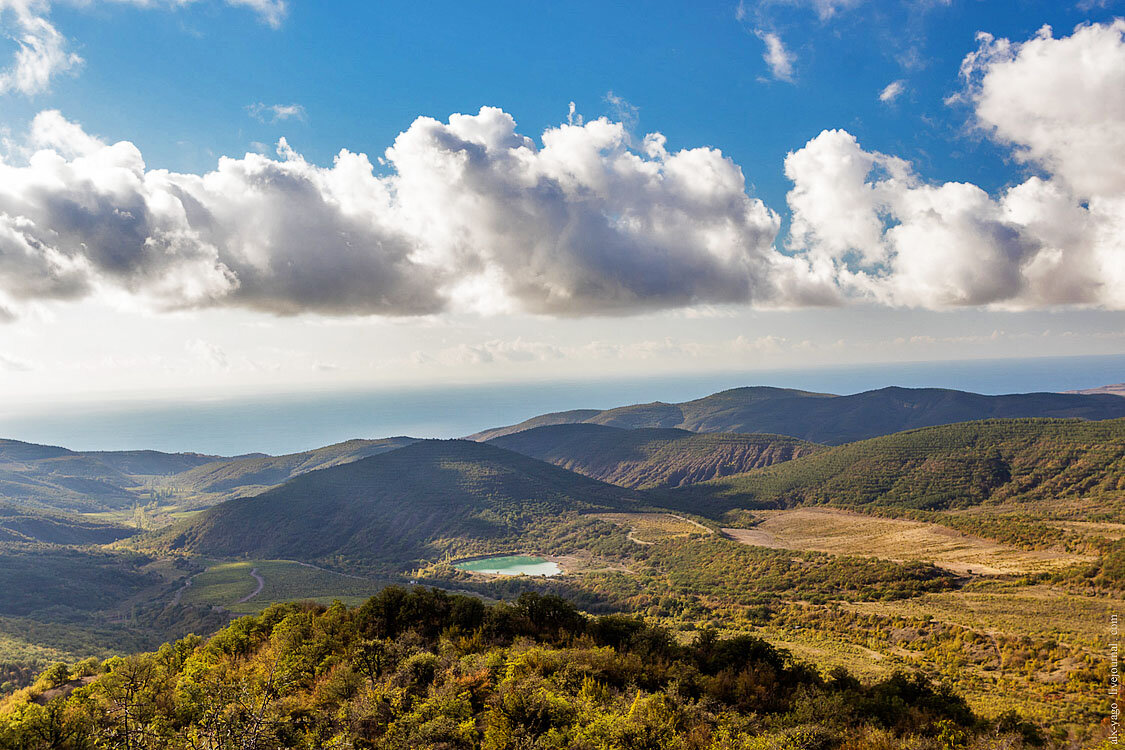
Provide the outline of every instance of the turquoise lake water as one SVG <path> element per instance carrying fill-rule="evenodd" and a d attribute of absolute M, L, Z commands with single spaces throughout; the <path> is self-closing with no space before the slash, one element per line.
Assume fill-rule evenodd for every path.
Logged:
<path fill-rule="evenodd" d="M 522 556 L 502 556 L 470 561 L 456 564 L 456 568 L 470 572 L 505 575 L 552 576 L 560 574 L 562 570 L 558 564 L 538 557 Z"/>

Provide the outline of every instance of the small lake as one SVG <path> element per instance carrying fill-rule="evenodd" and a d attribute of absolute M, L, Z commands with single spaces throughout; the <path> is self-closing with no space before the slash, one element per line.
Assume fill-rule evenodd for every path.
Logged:
<path fill-rule="evenodd" d="M 538 557 L 522 556 L 501 556 L 458 563 L 453 566 L 458 569 L 470 572 L 511 576 L 519 575 L 540 576 L 552 576 L 561 574 L 562 570 L 558 564 Z"/>

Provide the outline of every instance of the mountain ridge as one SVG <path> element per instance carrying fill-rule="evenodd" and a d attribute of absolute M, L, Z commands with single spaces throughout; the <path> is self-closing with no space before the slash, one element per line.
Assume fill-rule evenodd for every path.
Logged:
<path fill-rule="evenodd" d="M 843 396 L 760 386 L 753 386 L 723 391 L 695 400 L 674 404 L 659 402 L 618 407 L 601 411 L 579 410 L 542 415 L 517 424 L 480 431 L 467 438 L 484 441 L 550 424 L 587 423 L 636 428 L 646 427 L 679 428 L 694 432 L 769 433 L 794 437 L 811 442 L 836 445 L 922 427 L 994 418 L 1077 418 L 1095 420 L 1125 417 L 1125 400 L 1109 394 L 1079 394 L 1037 393 L 985 395 L 950 389 L 889 387 Z"/>

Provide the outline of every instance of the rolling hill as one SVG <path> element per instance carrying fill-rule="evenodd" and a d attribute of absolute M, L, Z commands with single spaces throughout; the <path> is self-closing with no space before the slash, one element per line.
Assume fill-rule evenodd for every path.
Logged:
<path fill-rule="evenodd" d="M 178 489 L 191 494 L 212 495 L 211 503 L 221 499 L 260 492 L 283 483 L 296 476 L 315 470 L 328 468 L 397 449 L 415 442 L 414 438 L 394 437 L 377 440 L 351 440 L 308 451 L 280 456 L 255 456 L 211 462 L 186 471 L 175 477 L 173 483 Z"/>
<path fill-rule="evenodd" d="M 136 530 L 117 524 L 95 521 L 74 514 L 54 513 L 0 502 L 0 543 L 16 542 L 21 543 L 42 543 L 62 545 L 94 545 L 111 543 L 134 534 Z"/>
<path fill-rule="evenodd" d="M 76 452 L 64 448 L 0 439 L 0 502 L 53 513 L 114 513 L 115 517 L 129 514 L 135 506 L 154 503 L 158 510 L 201 508 L 232 497 L 255 494 L 278 485 L 297 475 L 389 451 L 414 442 L 413 438 L 400 437 L 377 440 L 352 440 L 299 453 L 280 456 L 257 454 L 235 457 L 226 457 L 189 453 L 172 454 L 149 450 Z"/>
<path fill-rule="evenodd" d="M 626 429 L 594 424 L 582 423 L 544 426 L 491 439 L 490 444 L 529 456 L 605 482 L 638 489 L 681 486 L 748 471 L 813 453 L 824 447 L 785 436 L 759 434 L 749 435 L 719 433 L 701 434 L 679 429 L 646 428 Z"/>
<path fill-rule="evenodd" d="M 129 508 L 142 499 L 149 479 L 166 476 L 215 461 L 221 457 L 189 453 L 171 454 L 154 451 L 76 452 L 61 447 L 40 445 L 13 440 L 0 440 L 0 499 L 18 505 L 53 510 L 84 512 L 97 512 Z"/>
<path fill-rule="evenodd" d="M 837 445 L 916 428 L 976 420 L 1004 418 L 1073 418 L 1099 420 L 1125 417 L 1125 400 L 1113 395 L 1037 393 L 989 396 L 947 389 L 914 389 L 891 387 L 844 396 L 768 387 L 747 387 L 720 392 L 707 397 L 678 404 L 656 403 L 620 407 L 604 411 L 580 410 L 545 415 L 511 426 L 492 429 L 473 434 L 470 439 L 485 441 L 524 430 L 553 424 L 586 423 L 628 428 L 654 427 L 683 429 L 697 432 L 768 433 L 791 436 L 812 442 Z"/>
<path fill-rule="evenodd" d="M 921 510 L 949 510 L 989 504 L 1042 504 L 1060 511 L 1064 502 L 1097 500 L 1102 514 L 1117 510 L 1125 496 L 1125 419 L 1099 421 L 1029 419 L 1025 420 L 990 420 L 918 429 L 841 446 L 764 469 L 725 478 L 668 493 L 678 506 L 688 505 L 702 512 L 719 512 L 732 507 L 765 508 L 809 504 L 829 504 L 853 507 L 890 507 Z"/>
<path fill-rule="evenodd" d="M 363 570 L 401 572 L 448 555 L 473 554 L 533 547 L 536 535 L 583 511 L 634 509 L 643 503 L 640 494 L 600 482 L 501 448 L 476 442 L 426 440 L 357 461 L 304 474 L 257 496 L 223 502 L 197 516 L 135 542 L 142 547 L 228 557 L 281 558 L 344 564 Z"/>

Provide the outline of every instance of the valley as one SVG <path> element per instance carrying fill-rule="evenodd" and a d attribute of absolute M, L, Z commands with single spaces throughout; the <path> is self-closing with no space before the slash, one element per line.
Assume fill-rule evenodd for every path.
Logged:
<path fill-rule="evenodd" d="M 293 601 L 308 607 L 360 607 L 390 586 L 438 587 L 497 606 L 529 594 L 568 602 L 589 617 L 639 617 L 683 646 L 706 634 L 761 637 L 822 676 L 839 667 L 867 682 L 893 680 L 898 672 L 921 675 L 959 693 L 978 716 L 1019 715 L 1062 744 L 1096 738 L 1107 666 L 1101 650 L 1105 624 L 1125 597 L 1125 419 L 993 419 L 920 428 L 832 446 L 772 433 L 695 432 L 662 426 L 622 427 L 620 421 L 665 413 L 649 408 L 617 412 L 611 423 L 556 423 L 478 440 L 362 439 L 289 456 L 202 457 L 173 454 L 78 454 L 10 441 L 0 446 L 5 469 L 35 492 L 4 495 L 0 513 L 0 679 L 0 713 L 29 695 L 37 673 L 53 664 L 150 650 L 189 633 L 208 635 L 240 617 L 267 617 Z M 749 389 L 719 396 L 726 413 L 743 413 L 773 396 Z M 98 493 L 82 494 L 65 470 L 101 476 Z M 1074 396 L 1067 409 L 1091 409 L 1102 396 Z M 731 426 L 702 416 L 697 403 L 693 425 Z M 785 397 L 837 402 L 837 397 L 806 394 Z"/>

